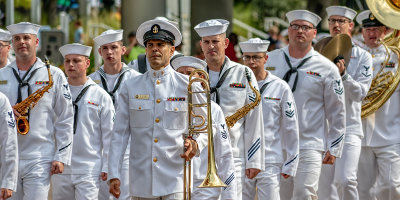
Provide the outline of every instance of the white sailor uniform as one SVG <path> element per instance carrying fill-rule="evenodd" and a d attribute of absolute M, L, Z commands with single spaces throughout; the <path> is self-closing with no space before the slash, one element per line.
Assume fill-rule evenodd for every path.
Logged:
<path fill-rule="evenodd" d="M 264 126 L 265 154 L 265 171 L 260 172 L 254 179 L 246 179 L 243 192 L 243 199 L 253 199 L 256 195 L 256 187 L 258 199 L 280 199 L 279 194 L 281 174 L 282 173 L 295 177 L 299 158 L 299 132 L 297 112 L 296 106 L 292 92 L 287 83 L 269 72 L 265 80 L 258 81 L 258 85 L 260 89 L 262 101 Z"/>
<path fill-rule="evenodd" d="M 288 79 L 293 92 L 298 111 L 299 133 L 300 142 L 299 145 L 300 152 L 299 157 L 299 162 L 296 177 L 282 180 L 281 184 L 281 199 L 287 199 L 293 198 L 300 199 L 316 198 L 321 167 L 324 152 L 329 151 L 334 157 L 340 157 L 344 141 L 345 125 L 345 110 L 344 87 L 337 67 L 331 61 L 312 49 L 301 59 L 296 59 L 289 56 L 288 46 L 268 53 L 269 58 L 265 66 L 274 74 L 279 77 Z M 287 62 L 296 67 L 291 68 L 287 63 Z M 293 72 L 292 78 L 289 72 Z M 288 57 L 286 62 L 285 53 Z M 329 128 L 326 126 L 329 122 Z"/>
<path fill-rule="evenodd" d="M 49 91 L 45 93 L 38 103 L 29 113 L 29 118 L 30 130 L 27 135 L 18 135 L 19 159 L 18 185 L 16 194 L 13 194 L 12 199 L 37 199 L 41 200 L 47 198 L 50 182 L 50 171 L 52 161 L 59 161 L 68 166 L 71 162 L 73 127 L 73 111 L 70 90 L 63 72 L 58 68 L 51 66 L 50 69 L 54 85 Z M 38 57 L 35 63 L 25 75 L 24 81 L 28 83 L 21 88 L 21 100 L 27 98 L 29 87 L 32 93 L 41 88 L 49 83 L 49 79 L 47 69 L 44 63 Z M 19 83 L 14 73 L 20 78 L 18 74 L 19 72 L 15 61 L 1 70 L 0 76 L 0 80 L 6 84 L 0 84 L 0 91 L 4 93 L 9 99 L 12 105 L 16 104 L 18 97 L 18 87 Z"/>

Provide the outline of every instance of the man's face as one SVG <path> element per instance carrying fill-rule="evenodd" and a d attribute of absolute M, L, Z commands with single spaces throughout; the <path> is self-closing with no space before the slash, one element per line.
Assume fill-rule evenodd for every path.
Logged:
<path fill-rule="evenodd" d="M 227 47 L 229 43 L 229 39 L 227 39 L 225 33 L 222 34 L 210 36 L 204 37 L 203 36 L 200 42 L 200 45 L 206 59 L 206 62 L 220 62 L 224 60 L 225 58 L 225 50 Z"/>
<path fill-rule="evenodd" d="M 103 59 L 105 64 L 113 64 L 121 62 L 121 58 L 123 54 L 124 55 L 126 51 L 126 47 L 122 45 L 122 42 L 120 41 L 115 41 L 117 42 L 108 43 L 101 46 L 98 50 Z"/>
<path fill-rule="evenodd" d="M 36 55 L 36 50 L 39 41 L 36 35 L 32 34 L 17 34 L 12 36 L 12 42 L 13 48 L 17 58 L 20 57 L 32 57 Z"/>
<path fill-rule="evenodd" d="M 329 20 L 329 30 L 332 37 L 333 35 L 333 37 L 339 34 L 346 34 L 350 35 L 354 27 L 354 22 L 347 18 L 346 17 L 333 15 L 334 16 L 329 17 L 328 22 Z"/>
<path fill-rule="evenodd" d="M 195 69 L 194 67 L 186 66 L 182 66 L 178 68 L 177 71 L 178 72 L 185 75 L 190 75 Z M 196 72 L 195 77 L 198 77 L 198 75 Z"/>
<path fill-rule="evenodd" d="M 375 48 L 379 46 L 381 44 L 379 41 L 379 39 L 383 39 L 385 36 L 387 30 L 385 26 L 379 26 L 377 27 L 370 27 L 362 28 L 362 34 L 366 45 L 371 48 Z"/>
<path fill-rule="evenodd" d="M 316 37 L 317 30 L 314 28 L 313 24 L 307 21 L 301 20 L 294 20 L 290 25 L 288 29 L 289 43 L 290 45 L 297 46 L 307 46 L 312 44 L 312 40 Z"/>
<path fill-rule="evenodd" d="M 146 56 L 148 59 L 152 68 L 152 69 L 157 70 L 162 69 L 160 68 L 165 67 L 169 64 L 171 56 L 173 56 L 174 51 L 175 47 L 171 45 L 172 44 L 161 40 L 148 40 L 146 44 Z"/>
<path fill-rule="evenodd" d="M 6 41 L 0 41 L 0 64 L 5 63 L 7 62 L 7 58 L 10 48 L 10 43 Z"/>
<path fill-rule="evenodd" d="M 263 52 L 244 52 L 243 55 L 244 64 L 249 67 L 253 70 L 258 69 L 264 69 L 264 64 L 266 63 L 268 56 Z"/>
<path fill-rule="evenodd" d="M 69 78 L 75 79 L 78 78 L 86 76 L 86 71 L 87 69 L 90 65 L 90 61 L 88 57 L 82 55 L 74 54 L 69 54 L 64 57 L 64 64 L 65 72 Z"/>

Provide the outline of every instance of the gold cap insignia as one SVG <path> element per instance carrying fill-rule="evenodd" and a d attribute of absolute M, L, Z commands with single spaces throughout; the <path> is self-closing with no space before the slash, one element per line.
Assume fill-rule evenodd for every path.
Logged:
<path fill-rule="evenodd" d="M 153 33 L 155 34 L 159 32 L 159 28 L 160 28 L 158 24 L 156 24 L 151 27 L 153 28 L 151 28 Z"/>
<path fill-rule="evenodd" d="M 373 14 L 371 13 L 369 17 L 370 20 L 375 20 L 375 18 Z"/>

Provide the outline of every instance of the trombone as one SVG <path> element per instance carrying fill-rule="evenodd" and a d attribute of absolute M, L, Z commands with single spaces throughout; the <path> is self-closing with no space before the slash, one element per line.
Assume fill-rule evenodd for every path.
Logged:
<path fill-rule="evenodd" d="M 202 133 L 208 133 L 208 166 L 206 176 L 199 188 L 220 187 L 227 187 L 227 185 L 223 183 L 217 174 L 215 162 L 214 147 L 212 127 L 211 108 L 210 90 L 209 83 L 209 79 L 208 74 L 204 70 L 196 69 L 191 73 L 189 77 L 188 92 L 188 122 L 189 124 L 188 129 L 188 133 L 183 137 L 189 138 Z M 191 161 L 184 160 L 184 199 L 191 200 Z M 197 94 L 199 95 L 204 94 L 207 99 L 207 103 L 193 103 L 193 95 Z M 204 116 L 196 114 L 194 113 L 195 108 L 202 108 L 207 107 L 207 124 Z M 193 91 L 192 85 L 197 82 L 203 86 L 203 91 Z M 201 120 L 201 123 L 194 123 L 196 118 Z M 205 78 L 196 77 L 196 75 L 204 76 Z"/>

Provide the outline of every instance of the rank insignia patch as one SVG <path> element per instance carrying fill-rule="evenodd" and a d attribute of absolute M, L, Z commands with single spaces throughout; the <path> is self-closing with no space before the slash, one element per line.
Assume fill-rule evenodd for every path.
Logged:
<path fill-rule="evenodd" d="M 186 98 L 184 97 L 169 97 L 168 96 L 167 101 L 185 101 Z"/>
<path fill-rule="evenodd" d="M 342 86 L 341 85 L 341 80 L 339 79 L 340 80 L 335 80 L 334 88 L 334 92 L 340 95 L 342 95 L 344 91 L 344 87 Z"/>
<path fill-rule="evenodd" d="M 247 86 L 245 84 L 239 83 L 231 83 L 229 86 L 233 88 L 244 88 Z"/>
<path fill-rule="evenodd" d="M 290 118 L 292 118 L 294 116 L 295 112 L 294 105 L 293 107 L 293 102 L 286 102 L 287 104 L 287 109 L 285 111 L 285 115 Z"/>
<path fill-rule="evenodd" d="M 273 71 L 277 68 L 273 67 L 266 67 L 265 69 L 269 71 Z"/>
<path fill-rule="evenodd" d="M 228 135 L 226 128 L 225 129 L 225 124 L 220 124 L 221 126 L 221 136 L 223 139 L 227 139 L 227 135 L 228 137 L 227 133 Z"/>
<path fill-rule="evenodd" d="M 63 97 L 69 100 L 71 100 L 71 95 L 68 93 L 64 93 L 63 95 L 65 96 Z"/>
<path fill-rule="evenodd" d="M 256 98 L 256 94 L 252 93 L 250 94 L 249 95 L 249 99 L 251 102 L 255 102 Z"/>
<path fill-rule="evenodd" d="M 363 68 L 364 66 L 365 71 L 362 72 L 362 76 L 363 74 L 366 78 L 367 77 L 371 76 L 371 72 L 370 74 L 368 70 L 370 69 L 370 66 L 365 66 L 364 64 Z"/>
<path fill-rule="evenodd" d="M 0 85 L 4 85 L 8 83 L 8 81 L 6 80 L 0 80 Z"/>
<path fill-rule="evenodd" d="M 136 96 L 135 94 L 135 99 L 141 99 L 148 100 L 149 99 L 149 95 L 143 94 L 137 94 Z"/>
<path fill-rule="evenodd" d="M 36 81 L 35 84 L 38 85 L 42 85 L 47 84 L 48 86 L 49 82 L 50 81 Z"/>
<path fill-rule="evenodd" d="M 271 100 L 280 100 L 280 98 L 266 97 L 264 97 L 264 99 Z"/>
<path fill-rule="evenodd" d="M 16 124 L 15 125 L 14 115 L 12 111 L 8 111 L 10 112 L 7 112 L 8 116 L 7 123 L 10 128 L 14 128 Z"/>
<path fill-rule="evenodd" d="M 307 74 L 316 76 L 321 77 L 321 75 L 319 73 L 310 71 L 311 72 L 306 72 Z"/>
<path fill-rule="evenodd" d="M 102 80 L 92 80 L 97 84 L 99 84 L 101 81 Z"/>
<path fill-rule="evenodd" d="M 91 101 L 88 101 L 88 104 L 96 106 L 100 106 L 98 104 Z"/>

